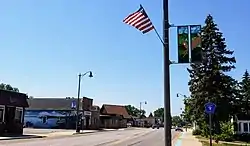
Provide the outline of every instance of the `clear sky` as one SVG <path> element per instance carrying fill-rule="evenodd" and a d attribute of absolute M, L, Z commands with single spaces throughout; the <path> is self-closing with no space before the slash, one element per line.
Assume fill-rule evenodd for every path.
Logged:
<path fill-rule="evenodd" d="M 159 32 L 162 36 L 162 0 L 155 1 L 143 0 L 70 0 L 0 0 L 0 43 L 1 59 L 0 82 L 8 83 L 20 89 L 20 91 L 35 97 L 56 97 L 77 96 L 77 74 L 91 70 L 94 74 L 94 78 L 83 77 L 81 95 L 90 97 L 94 99 L 95 104 L 100 105 L 104 103 L 117 104 L 131 104 L 138 107 L 140 101 L 147 101 L 148 104 L 142 106 L 148 112 L 152 111 L 159 107 L 163 106 L 163 91 L 162 46 L 154 32 L 144 35 L 137 30 L 121 22 L 126 16 L 139 8 L 139 4 L 143 5 L 152 21 Z M 235 51 L 235 55 L 237 60 L 236 69 L 231 73 L 235 78 L 239 79 L 245 70 L 250 68 L 249 62 L 249 44 L 248 27 L 250 20 L 249 0 L 242 0 L 238 1 L 232 0 L 170 0 L 170 21 L 176 25 L 187 24 L 204 24 L 204 18 L 211 13 L 226 38 L 228 47 Z M 189 94 L 189 91 L 187 83 L 189 79 L 186 69 L 189 65 L 171 65 L 171 90 L 172 112 L 173 115 L 180 113 L 180 108 L 183 107 L 182 99 L 176 97 L 176 93 Z M 176 29 L 172 27 L 170 37 L 171 59 L 177 61 L 176 34 Z"/>

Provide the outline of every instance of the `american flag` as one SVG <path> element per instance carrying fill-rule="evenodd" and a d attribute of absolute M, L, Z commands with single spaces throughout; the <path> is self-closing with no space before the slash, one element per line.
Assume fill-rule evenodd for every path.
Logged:
<path fill-rule="evenodd" d="M 142 31 L 143 35 L 144 34 L 154 29 L 154 27 L 148 16 L 145 11 L 143 7 L 142 6 L 141 4 L 139 10 L 127 16 L 123 21 L 123 22 L 136 28 L 141 31 Z"/>

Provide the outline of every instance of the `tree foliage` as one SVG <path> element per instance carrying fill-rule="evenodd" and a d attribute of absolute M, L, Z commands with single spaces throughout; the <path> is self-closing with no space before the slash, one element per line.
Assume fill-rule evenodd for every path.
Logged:
<path fill-rule="evenodd" d="M 2 90 L 6 90 L 10 91 L 19 92 L 19 89 L 11 86 L 12 85 L 1 83 L 0 86 L 1 91 Z"/>
<path fill-rule="evenodd" d="M 237 109 L 238 111 L 236 112 L 239 112 L 243 114 L 250 114 L 250 76 L 247 70 L 246 70 L 244 74 L 243 75 L 242 79 L 239 84 L 239 95 L 238 99 L 239 101 L 237 103 L 238 108 Z"/>
<path fill-rule="evenodd" d="M 220 121 L 228 121 L 233 112 L 232 105 L 237 95 L 237 81 L 225 73 L 229 72 L 236 67 L 233 65 L 236 61 L 234 56 L 233 58 L 233 51 L 229 50 L 226 45 L 225 40 L 222 33 L 220 32 L 211 15 L 208 15 L 205 21 L 205 27 L 204 25 L 201 31 L 202 51 L 202 61 L 199 63 L 195 63 L 191 64 L 191 68 L 188 69 L 189 74 L 190 74 L 189 89 L 191 93 L 190 99 L 186 102 L 190 105 L 186 106 L 185 112 L 189 113 L 190 117 L 186 116 L 188 119 L 197 121 L 200 127 L 207 128 L 206 126 L 208 122 L 208 116 L 204 112 L 204 104 L 210 101 L 217 105 L 215 114 L 213 118 L 214 124 L 215 129 L 217 129 L 216 133 L 220 133 Z"/>
<path fill-rule="evenodd" d="M 136 117 L 139 117 L 141 114 L 141 117 L 145 117 L 146 111 L 145 110 L 141 110 L 141 111 L 140 113 L 140 109 L 139 109 L 134 106 L 130 105 L 126 105 L 125 107 L 129 115 Z"/>
<path fill-rule="evenodd" d="M 156 109 L 153 113 L 154 113 L 154 117 L 156 117 L 163 118 L 164 116 L 164 108 L 160 108 Z"/>
<path fill-rule="evenodd" d="M 173 116 L 172 119 L 172 125 L 175 126 L 183 125 L 183 121 L 181 117 L 179 116 Z"/>

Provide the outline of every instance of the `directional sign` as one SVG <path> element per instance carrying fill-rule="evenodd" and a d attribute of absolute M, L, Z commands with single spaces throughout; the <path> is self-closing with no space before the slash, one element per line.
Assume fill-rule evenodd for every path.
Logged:
<path fill-rule="evenodd" d="M 75 109 L 76 107 L 76 101 L 72 101 L 71 106 L 72 109 Z"/>
<path fill-rule="evenodd" d="M 213 103 L 209 102 L 205 104 L 205 112 L 208 114 L 213 114 L 215 111 L 216 105 Z"/>

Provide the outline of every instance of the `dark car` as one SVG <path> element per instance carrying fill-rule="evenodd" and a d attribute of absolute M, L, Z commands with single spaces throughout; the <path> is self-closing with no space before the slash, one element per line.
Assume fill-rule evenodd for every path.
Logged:
<path fill-rule="evenodd" d="M 159 127 L 159 124 L 153 124 L 152 127 L 152 129 L 156 128 L 159 129 L 160 125 Z"/>
<path fill-rule="evenodd" d="M 175 128 L 175 131 L 183 132 L 183 129 L 179 127 Z"/>

